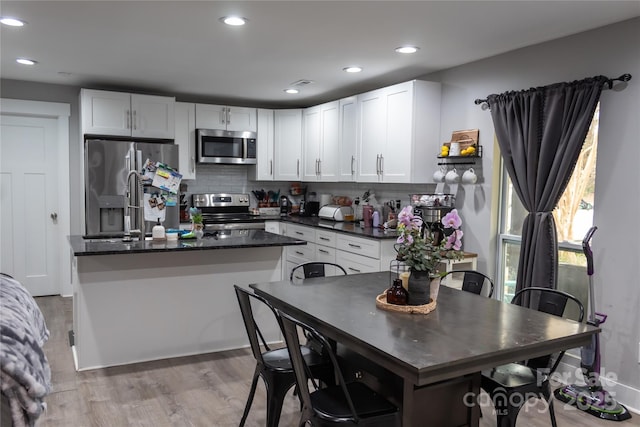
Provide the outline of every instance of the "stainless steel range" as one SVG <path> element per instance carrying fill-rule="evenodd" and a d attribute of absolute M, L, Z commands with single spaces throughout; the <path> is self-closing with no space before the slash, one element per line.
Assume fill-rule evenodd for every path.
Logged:
<path fill-rule="evenodd" d="M 192 194 L 192 206 L 198 208 L 202 212 L 205 234 L 212 231 L 227 230 L 264 229 L 265 225 L 264 219 L 260 218 L 259 216 L 250 214 L 250 203 L 249 194 L 217 193 L 210 193 L 206 194 Z"/>

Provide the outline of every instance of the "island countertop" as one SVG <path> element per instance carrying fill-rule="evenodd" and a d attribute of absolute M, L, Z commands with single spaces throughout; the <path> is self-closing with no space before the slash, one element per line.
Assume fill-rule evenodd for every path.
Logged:
<path fill-rule="evenodd" d="M 184 251 L 214 250 L 236 248 L 249 248 L 300 245 L 306 245 L 306 241 L 267 232 L 263 230 L 242 230 L 246 232 L 239 235 L 219 237 L 205 237 L 201 240 L 191 239 L 172 241 L 154 241 L 150 240 L 129 242 L 123 242 L 120 238 L 86 239 L 78 235 L 68 236 L 74 256 L 109 255 L 139 253 L 171 252 Z"/>

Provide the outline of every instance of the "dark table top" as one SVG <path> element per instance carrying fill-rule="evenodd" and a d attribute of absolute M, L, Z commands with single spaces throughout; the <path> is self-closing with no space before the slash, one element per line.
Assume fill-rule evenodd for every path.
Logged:
<path fill-rule="evenodd" d="M 221 249 L 267 247 L 297 245 L 306 245 L 306 241 L 267 232 L 263 230 L 243 230 L 242 235 L 227 237 L 205 237 L 200 240 L 192 239 L 172 241 L 137 241 L 126 243 L 120 238 L 92 239 L 85 239 L 81 236 L 75 235 L 69 236 L 69 241 L 75 256 L 106 255 L 138 253 L 169 252 L 203 250 L 216 250 Z"/>
<path fill-rule="evenodd" d="M 298 285 L 288 281 L 252 284 L 257 293 L 267 298 L 273 305 L 311 325 L 327 336 L 341 343 L 416 385 L 423 385 L 472 373 L 505 363 L 526 359 L 587 344 L 597 328 L 462 291 L 441 286 L 436 309 L 427 315 L 398 313 L 377 309 L 374 298 L 390 285 L 390 272 L 364 274 L 308 279 Z"/>

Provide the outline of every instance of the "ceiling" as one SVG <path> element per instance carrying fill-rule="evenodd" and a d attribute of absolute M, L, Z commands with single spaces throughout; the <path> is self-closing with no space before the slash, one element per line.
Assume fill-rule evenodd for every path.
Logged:
<path fill-rule="evenodd" d="M 2 26 L 0 36 L 1 78 L 87 87 L 176 95 L 179 100 L 208 100 L 233 104 L 271 107 L 308 106 L 414 78 L 516 49 L 640 16 L 640 1 L 211 1 L 1 1 L 0 15 L 22 18 L 28 24 L 20 28 Z M 233 14 L 244 16 L 250 21 L 244 27 L 229 27 L 220 22 L 218 18 Z M 312 80 L 296 95 L 285 94 L 283 90 L 298 80 Z M 411 55 L 398 54 L 393 49 L 404 44 L 418 45 L 421 50 Z M 16 57 L 27 57 L 39 62 L 28 68 L 15 63 Z M 342 68 L 357 64 L 365 70 L 356 74 L 345 73 Z"/>

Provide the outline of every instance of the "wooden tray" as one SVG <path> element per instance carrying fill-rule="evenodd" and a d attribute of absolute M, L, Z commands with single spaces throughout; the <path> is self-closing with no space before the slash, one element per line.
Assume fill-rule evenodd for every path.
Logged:
<path fill-rule="evenodd" d="M 431 300 L 431 302 L 427 304 L 421 305 L 399 305 L 391 304 L 387 303 L 386 296 L 386 292 L 381 294 L 376 297 L 376 307 L 384 310 L 404 313 L 413 314 L 427 314 L 434 310 L 437 304 L 436 301 Z"/>

